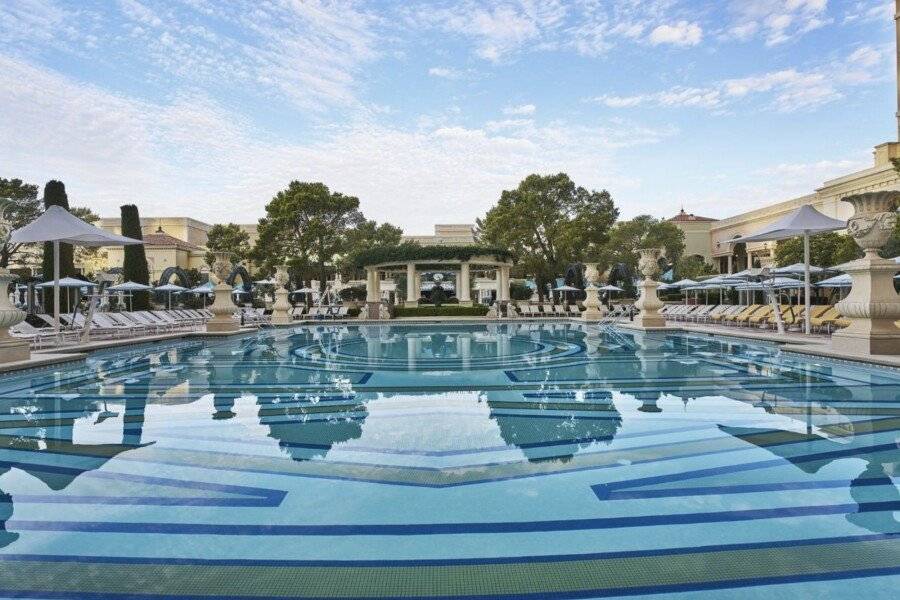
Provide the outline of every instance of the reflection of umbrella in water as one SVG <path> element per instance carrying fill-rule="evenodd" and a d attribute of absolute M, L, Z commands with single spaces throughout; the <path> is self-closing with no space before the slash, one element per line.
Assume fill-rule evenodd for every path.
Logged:
<path fill-rule="evenodd" d="M 866 461 L 865 470 L 848 483 L 849 493 L 855 502 L 860 505 L 861 511 L 846 514 L 845 518 L 853 524 L 876 533 L 900 533 L 900 523 L 895 519 L 891 510 L 865 510 L 866 506 L 874 503 L 897 506 L 900 501 L 900 493 L 885 469 L 889 465 L 897 465 L 896 448 L 867 452 L 844 443 L 839 443 L 818 435 L 784 431 L 774 432 L 770 429 L 730 427 L 720 425 L 719 429 L 735 437 L 764 449 L 771 453 L 784 459 L 806 473 L 814 474 L 833 461 L 854 458 Z M 805 448 L 810 448 L 813 444 L 817 452 L 796 452 L 797 447 Z M 771 443 L 772 435 L 778 435 L 778 443 Z M 816 459 L 814 454 L 825 454 L 824 458 Z M 854 428 L 861 424 L 855 421 Z M 837 457 L 834 452 L 841 452 Z"/>

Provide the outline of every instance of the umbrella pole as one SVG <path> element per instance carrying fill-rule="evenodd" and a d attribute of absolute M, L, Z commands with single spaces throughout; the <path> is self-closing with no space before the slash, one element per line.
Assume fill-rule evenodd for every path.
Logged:
<path fill-rule="evenodd" d="M 58 336 L 60 329 L 60 301 L 59 297 L 60 289 L 59 285 L 60 273 L 59 263 L 60 251 L 59 241 L 53 241 L 54 274 L 54 315 L 55 329 Z"/>
<path fill-rule="evenodd" d="M 811 330 L 810 309 L 811 311 L 810 284 L 810 248 L 809 233 L 804 231 L 804 268 L 805 282 L 804 286 L 805 300 L 804 329 L 806 336 L 810 334 Z"/>

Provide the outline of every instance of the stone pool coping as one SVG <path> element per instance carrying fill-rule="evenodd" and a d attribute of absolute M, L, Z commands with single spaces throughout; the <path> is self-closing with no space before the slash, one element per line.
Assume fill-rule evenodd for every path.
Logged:
<path fill-rule="evenodd" d="M 832 348 L 829 343 L 830 338 L 823 336 L 808 337 L 798 333 L 779 334 L 773 331 L 763 331 L 733 327 L 716 327 L 688 324 L 674 324 L 646 330 L 652 332 L 679 332 L 738 338 L 777 344 L 784 351 L 803 355 L 900 369 L 900 356 L 880 355 L 861 355 Z M 59 348 L 32 351 L 30 360 L 0 364 L 0 374 L 84 360 L 91 352 L 110 348 L 168 341 L 179 339 L 227 337 L 255 332 L 257 328 L 245 327 L 232 332 L 186 331 L 123 339 L 106 339 Z M 315 325 L 388 325 L 392 324 L 479 323 L 574 323 L 591 324 L 583 320 L 567 317 L 530 319 L 526 318 L 503 319 L 479 317 L 411 317 L 388 320 L 363 320 L 359 319 L 327 320 L 302 320 L 289 324 L 274 326 L 280 328 Z M 617 321 L 614 325 L 629 330 L 639 330 L 630 321 Z"/>

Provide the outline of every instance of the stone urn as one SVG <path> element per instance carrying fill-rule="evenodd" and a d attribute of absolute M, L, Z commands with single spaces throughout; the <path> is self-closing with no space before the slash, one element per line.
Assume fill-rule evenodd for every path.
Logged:
<path fill-rule="evenodd" d="M 276 283 L 275 298 L 275 302 L 273 307 L 272 322 L 275 325 L 287 325 L 292 322 L 292 318 L 289 312 L 291 308 L 288 298 L 289 292 L 286 286 L 289 281 L 288 266 L 283 264 L 276 266 L 276 272 L 273 278 Z"/>
<path fill-rule="evenodd" d="M 219 285 L 225 283 L 232 270 L 231 254 L 227 252 L 213 252 L 214 260 L 210 274 L 210 278 L 214 284 Z"/>
<path fill-rule="evenodd" d="M 900 192 L 894 191 L 883 191 L 847 196 L 841 200 L 852 204 L 854 208 L 854 216 L 848 220 L 847 231 L 866 254 L 867 258 L 874 257 L 890 238 L 896 225 L 897 217 L 896 209 L 900 200 Z"/>
<path fill-rule="evenodd" d="M 653 279 L 659 274 L 658 260 L 663 253 L 659 248 L 642 248 L 638 250 L 640 255 L 639 264 L 639 270 L 645 279 L 637 286 L 641 289 L 640 297 L 634 306 L 641 310 L 634 320 L 636 326 L 643 329 L 665 327 L 665 319 L 657 312 L 663 305 L 657 295 L 657 289 L 660 284 Z"/>
<path fill-rule="evenodd" d="M 597 285 L 600 280 L 600 274 L 598 270 L 598 263 L 585 263 L 585 267 L 584 280 L 587 285 Z"/>
<path fill-rule="evenodd" d="M 658 248 L 643 248 L 637 250 L 640 256 L 638 265 L 639 271 L 646 279 L 653 279 L 659 274 L 659 266 L 658 261 L 663 252 Z"/>
<path fill-rule="evenodd" d="M 586 321 L 594 320 L 594 321 L 602 319 L 606 314 L 606 307 L 601 303 L 599 295 L 599 289 L 592 281 L 585 289 L 586 297 L 583 303 L 585 310 L 581 313 L 581 317 Z"/>
<path fill-rule="evenodd" d="M 10 283 L 16 280 L 17 276 L 13 275 L 6 269 L 0 269 L 0 363 L 15 362 L 30 359 L 30 347 L 27 341 L 14 338 L 9 335 L 9 328 L 21 323 L 25 318 L 25 313 L 17 308 L 10 302 L 7 290 Z"/>
<path fill-rule="evenodd" d="M 835 306 L 841 315 L 850 321 L 850 325 L 836 332 L 832 337 L 832 348 L 843 353 L 900 355 L 900 331 L 894 323 L 900 316 L 900 298 L 894 288 L 893 278 L 898 269 L 896 262 L 878 257 L 878 251 L 890 238 L 897 221 L 896 209 L 900 200 L 900 191 L 882 191 L 849 196 L 841 199 L 855 206 L 854 216 L 848 220 L 847 231 L 866 254 L 863 258 L 843 264 L 838 267 L 852 277 L 852 286 L 850 294 Z"/>

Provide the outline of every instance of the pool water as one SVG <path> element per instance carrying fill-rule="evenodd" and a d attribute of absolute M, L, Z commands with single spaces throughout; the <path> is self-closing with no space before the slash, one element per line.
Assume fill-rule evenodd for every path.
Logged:
<path fill-rule="evenodd" d="M 900 436 L 900 372 L 781 353 L 777 347 L 722 337 L 676 333 L 641 333 L 567 323 L 326 326 L 271 330 L 228 339 L 188 340 L 94 353 L 83 363 L 0 377 L 0 598 L 396 598 L 590 598 L 626 596 L 701 598 L 894 598 L 900 582 Z"/>

